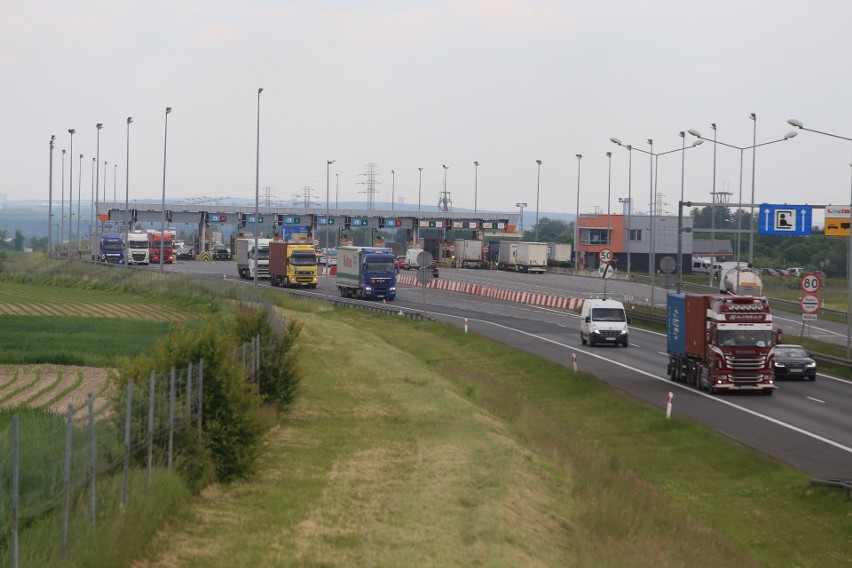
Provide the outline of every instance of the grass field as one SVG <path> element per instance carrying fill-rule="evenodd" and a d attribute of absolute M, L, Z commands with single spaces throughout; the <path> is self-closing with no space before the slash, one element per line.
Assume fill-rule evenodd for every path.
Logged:
<path fill-rule="evenodd" d="M 88 566 L 325 566 L 474 565 L 497 566 L 721 566 L 852 566 L 848 536 L 852 527 L 852 505 L 841 494 L 811 487 L 806 475 L 740 446 L 677 415 L 667 422 L 662 412 L 621 395 L 592 378 L 444 325 L 347 311 L 263 291 L 304 323 L 301 344 L 302 389 L 293 409 L 269 435 L 260 470 L 254 478 L 225 486 L 210 486 L 183 514 L 179 489 L 148 496 L 149 507 L 132 517 L 98 523 L 111 528 L 91 538 L 78 560 Z M 78 344 L 55 343 L 57 354 L 80 348 L 92 351 L 106 339 L 105 319 L 86 318 L 100 335 Z M 57 378 L 39 377 L 44 383 L 25 399 L 63 389 Z M 146 559 L 117 558 L 116 550 L 149 550 Z M 168 306 L 175 292 L 165 279 L 160 285 Z M 138 543 L 157 529 L 161 531 L 151 546 Z M 45 538 L 45 549 L 55 545 L 56 531 Z M 134 327 L 141 320 L 110 320 Z M 53 555 L 42 565 L 61 565 Z M 10 384 L 11 378 L 0 377 L 0 387 Z M 41 318 L 9 317 L 15 321 Z"/>

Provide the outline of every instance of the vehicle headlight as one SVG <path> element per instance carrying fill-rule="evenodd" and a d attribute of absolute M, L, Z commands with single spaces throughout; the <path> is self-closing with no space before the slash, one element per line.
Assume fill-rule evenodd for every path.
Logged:
<path fill-rule="evenodd" d="M 774 364 L 775 368 L 776 367 L 782 368 L 785 367 L 785 364 L 775 361 Z"/>
<path fill-rule="evenodd" d="M 595 325 L 591 325 L 589 329 L 590 333 L 597 334 L 598 332 L 597 328 Z"/>
<path fill-rule="evenodd" d="M 365 285 L 365 291 L 369 292 L 370 290 L 371 292 L 371 286 L 367 285 L 366 287 Z"/>
<path fill-rule="evenodd" d="M 816 368 L 817 365 L 815 361 L 809 361 L 806 366 L 809 368 Z"/>
<path fill-rule="evenodd" d="M 395 289 L 395 286 L 391 286 L 389 290 L 391 291 L 395 291 L 396 287 Z"/>
<path fill-rule="evenodd" d="M 625 328 L 626 329 L 622 329 L 620 333 L 622 335 L 626 335 L 628 332 L 629 331 Z"/>

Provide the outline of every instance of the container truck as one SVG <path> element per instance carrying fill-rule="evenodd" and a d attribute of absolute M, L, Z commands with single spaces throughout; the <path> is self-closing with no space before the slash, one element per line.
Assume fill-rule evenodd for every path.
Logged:
<path fill-rule="evenodd" d="M 135 230 L 128 233 L 127 238 L 127 246 L 128 264 L 137 264 L 148 265 L 150 256 L 149 247 L 148 235 L 145 231 L 139 230 Z"/>
<path fill-rule="evenodd" d="M 555 263 L 568 263 L 572 262 L 572 254 L 573 252 L 571 244 L 559 243 L 549 243 L 547 248 L 548 252 L 548 260 Z"/>
<path fill-rule="evenodd" d="M 395 265 L 395 258 L 390 248 L 370 247 L 344 246 L 338 247 L 337 284 L 341 296 L 349 298 L 353 297 L 359 299 L 377 299 L 394 300 L 396 291 L 396 277 L 398 269 Z"/>
<path fill-rule="evenodd" d="M 669 359 L 667 373 L 674 382 L 682 382 L 710 393 L 741 391 L 756 391 L 770 396 L 775 388 L 773 366 L 774 345 L 780 341 L 781 329 L 773 333 L 771 312 L 767 298 L 751 296 L 682 294 L 669 294 L 667 301 L 667 350 Z"/>
<path fill-rule="evenodd" d="M 237 264 L 237 269 L 239 277 L 243 279 L 248 278 L 248 260 L 249 246 L 254 244 L 254 238 L 252 237 L 240 236 L 235 239 L 233 245 L 233 250 L 235 250 L 235 256 Z"/>
<path fill-rule="evenodd" d="M 547 265 L 547 243 L 501 241 L 498 260 L 498 268 L 504 270 L 535 273 L 545 273 Z"/>
<path fill-rule="evenodd" d="M 456 266 L 462 268 L 482 268 L 483 244 L 482 240 L 464 240 L 460 239 L 455 241 L 455 258 Z"/>
<path fill-rule="evenodd" d="M 161 264 L 160 256 L 162 250 L 163 254 L 162 262 L 166 264 L 174 263 L 174 256 L 172 234 L 167 231 L 164 236 L 160 231 L 148 231 L 148 237 L 150 262 L 156 264 Z"/>
<path fill-rule="evenodd" d="M 318 282 L 317 261 L 314 246 L 302 243 L 293 243 L 280 240 L 273 240 L 269 246 L 269 275 L 271 285 L 289 287 L 295 286 L 312 288 L 316 288 Z"/>
<path fill-rule="evenodd" d="M 124 264 L 125 246 L 123 235 L 118 233 L 105 233 L 94 235 L 92 241 L 92 248 L 94 260 L 101 262 L 115 264 Z"/>
<path fill-rule="evenodd" d="M 762 280 L 755 269 L 747 267 L 742 267 L 738 268 L 734 267 L 723 271 L 720 292 L 736 295 L 747 295 L 760 296 L 762 293 Z"/>
<path fill-rule="evenodd" d="M 238 272 L 241 278 L 248 279 L 254 279 L 256 270 L 258 279 L 264 279 L 269 278 L 269 246 L 273 239 L 257 239 L 257 251 L 255 251 L 255 238 L 237 239 L 237 251 L 238 255 L 237 260 Z"/>

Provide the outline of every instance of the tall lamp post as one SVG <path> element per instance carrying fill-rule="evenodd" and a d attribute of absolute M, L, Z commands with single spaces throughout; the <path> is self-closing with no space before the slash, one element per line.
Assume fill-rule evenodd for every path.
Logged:
<path fill-rule="evenodd" d="M 526 202 L 520 202 L 516 203 L 516 205 L 520 210 L 520 219 L 519 217 L 520 225 L 520 232 L 523 239 L 524 228 L 523 221 L 523 212 L 524 208 L 528 205 Z"/>
<path fill-rule="evenodd" d="M 628 279 L 630 278 L 631 270 L 631 229 L 632 207 L 632 145 L 622 145 L 617 138 L 610 138 L 611 141 L 626 149 L 629 153 L 628 182 L 627 213 L 626 240 L 627 270 Z"/>
<path fill-rule="evenodd" d="M 168 115 L 172 112 L 172 107 L 166 107 L 165 112 L 164 141 L 163 177 L 162 196 L 162 203 L 161 201 L 163 219 L 162 217 L 160 240 L 161 240 L 160 261 L 160 271 L 164 272 L 164 252 L 165 234 L 166 216 L 165 201 L 166 179 L 166 168 L 167 146 L 167 137 Z"/>
<path fill-rule="evenodd" d="M 91 188 L 91 201 L 89 237 L 91 242 L 93 231 L 96 227 L 95 220 L 95 180 L 97 167 L 96 158 L 92 157 Z M 92 261 L 94 264 L 97 260 L 95 257 L 95 251 L 92 250 Z"/>
<path fill-rule="evenodd" d="M 127 244 L 129 240 L 129 233 L 131 229 L 131 225 L 133 220 L 133 216 L 129 211 L 129 155 L 130 125 L 133 121 L 132 117 L 128 116 L 126 120 L 127 127 L 126 130 L 126 167 L 125 171 L 126 175 L 125 186 L 125 213 L 126 217 L 125 246 L 125 266 L 129 266 L 129 256 L 127 248 Z"/>
<path fill-rule="evenodd" d="M 256 287 L 258 284 L 259 260 L 258 261 L 259 247 L 259 153 L 260 131 L 260 98 L 263 88 L 258 88 L 257 93 L 257 109 L 256 132 L 256 187 L 254 219 L 254 276 L 253 283 Z"/>
<path fill-rule="evenodd" d="M 69 212 L 68 235 L 68 258 L 71 259 L 71 246 L 72 238 L 71 234 L 72 228 L 72 222 L 71 218 L 73 214 L 72 204 L 73 194 L 73 136 L 76 129 L 69 129 L 68 131 L 70 135 L 70 150 L 71 158 L 69 161 Z"/>
<path fill-rule="evenodd" d="M 99 202 L 99 167 L 97 167 L 95 169 L 95 212 L 94 229 L 96 233 L 98 225 L 97 222 L 99 218 L 98 206 Z M 100 162 L 99 153 L 99 145 L 100 131 L 103 127 L 103 123 L 97 123 L 96 126 L 97 137 L 96 154 L 96 164 L 99 166 Z"/>
<path fill-rule="evenodd" d="M 339 174 L 337 173 L 335 174 L 336 180 L 335 207 L 336 211 L 338 209 L 338 205 L 339 185 Z"/>
<path fill-rule="evenodd" d="M 391 208 L 392 212 L 394 210 L 395 194 L 395 171 L 391 169 L 392 179 L 392 189 L 391 204 Z M 327 181 L 327 186 L 328 184 L 328 179 Z"/>
<path fill-rule="evenodd" d="M 64 201 L 65 164 L 65 158 L 66 150 L 62 149 L 61 153 L 62 157 L 61 164 L 62 165 L 61 172 L 61 212 L 60 221 L 57 228 L 57 232 L 60 244 L 63 242 L 65 216 Z"/>
<path fill-rule="evenodd" d="M 676 152 L 681 152 L 691 148 L 699 146 L 703 142 L 697 141 L 690 146 L 681 145 L 683 147 L 659 153 L 653 153 L 653 140 L 648 138 L 647 142 L 651 149 L 647 151 L 631 145 L 630 150 L 636 150 L 649 155 L 650 161 L 650 207 L 649 230 L 650 234 L 649 239 L 649 274 L 651 282 L 651 306 L 654 307 L 656 272 L 655 248 L 654 219 L 656 215 L 656 182 L 658 175 L 655 177 L 654 172 L 658 167 L 658 157 L 664 155 Z M 618 138 L 611 138 L 610 140 L 618 145 L 623 145 Z M 679 257 L 677 265 L 681 264 Z M 677 254 L 680 256 L 680 249 Z"/>
<path fill-rule="evenodd" d="M 575 263 L 575 270 L 579 269 L 579 236 L 580 232 L 579 227 L 579 211 L 580 189 L 580 175 L 582 154 L 575 154 L 576 158 L 578 159 L 577 182 L 576 210 L 574 243 Z"/>
<path fill-rule="evenodd" d="M 606 244 L 607 248 L 611 248 L 611 190 L 611 162 L 612 152 L 605 152 L 608 159 L 608 182 L 607 205 L 607 233 Z M 609 267 L 607 264 L 604 269 L 604 277 L 603 279 L 604 289 L 603 295 L 606 300 L 607 288 L 607 278 Z"/>
<path fill-rule="evenodd" d="M 330 165 L 334 163 L 337 160 L 327 160 L 327 202 L 325 223 L 326 227 L 326 249 L 330 248 L 329 223 L 329 195 L 330 173 Z M 326 268 L 325 291 L 326 298 L 328 295 L 328 289 L 329 275 L 328 270 L 329 264 L 328 255 L 327 257 L 328 251 L 326 251 Z"/>
<path fill-rule="evenodd" d="M 536 216 L 535 220 L 536 222 L 534 236 L 534 242 L 538 242 L 539 232 L 539 207 L 540 185 L 540 172 L 542 161 L 540 160 L 536 160 L 537 166 L 537 183 Z"/>
<path fill-rule="evenodd" d="M 418 167 L 419 173 L 418 194 L 418 211 L 422 210 L 421 209 L 421 202 L 422 180 L 422 172 L 423 168 L 422 167 Z"/>
<path fill-rule="evenodd" d="M 475 183 L 474 206 L 474 213 L 477 213 L 478 209 L 477 205 L 478 195 L 478 169 L 479 165 L 480 165 L 478 161 L 474 161 L 475 169 Z"/>
<path fill-rule="evenodd" d="M 55 135 L 51 135 L 49 143 L 49 201 L 48 224 L 48 238 L 47 255 L 49 259 L 52 254 L 52 219 L 53 215 L 52 210 L 52 194 L 53 172 L 53 152 L 55 144 Z"/>
<path fill-rule="evenodd" d="M 852 234 L 848 237 L 847 260 L 847 329 L 846 356 L 848 358 L 852 357 Z M 852 141 L 852 138 L 806 128 L 802 122 L 796 119 L 789 119 L 787 123 L 799 129 L 847 141 Z M 850 207 L 852 207 L 852 189 L 850 189 Z M 852 215 L 849 220 L 852 221 Z"/>
<path fill-rule="evenodd" d="M 78 172 L 78 195 L 77 218 L 78 247 L 78 258 L 81 258 L 81 194 L 82 172 L 82 161 L 85 155 L 81 154 L 79 155 Z"/>

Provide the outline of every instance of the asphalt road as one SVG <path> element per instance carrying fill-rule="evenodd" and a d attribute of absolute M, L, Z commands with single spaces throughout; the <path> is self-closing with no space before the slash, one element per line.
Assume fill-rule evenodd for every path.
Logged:
<path fill-rule="evenodd" d="M 664 415 L 668 392 L 674 393 L 673 413 L 690 417 L 743 444 L 795 466 L 817 479 L 852 479 L 852 394 L 852 383 L 819 373 L 816 383 L 783 381 L 773 396 L 745 393 L 712 396 L 669 381 L 665 374 L 667 360 L 664 335 L 632 327 L 629 348 L 582 346 L 579 337 L 579 317 L 566 311 L 498 301 L 471 295 L 400 286 L 394 306 L 425 311 L 431 318 L 462 326 L 466 317 L 470 330 L 516 348 L 542 356 L 570 368 L 575 354 L 579 370 L 592 374 L 615 388 L 658 407 Z M 598 279 L 552 274 L 539 275 L 470 270 L 442 269 L 441 277 L 518 290 L 585 298 L 602 295 L 602 284 Z M 235 261 L 183 262 L 164 268 L 170 272 L 183 272 L 216 279 L 238 280 Z M 642 294 L 644 285 L 620 281 L 609 281 L 607 296 L 630 301 Z M 326 294 L 325 277 L 321 277 L 318 289 L 304 292 L 318 297 Z M 333 278 L 328 284 L 328 295 L 337 298 Z M 776 320 L 783 325 L 786 315 L 776 315 Z"/>

